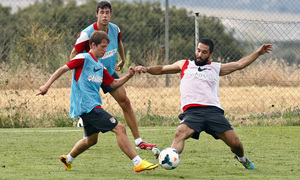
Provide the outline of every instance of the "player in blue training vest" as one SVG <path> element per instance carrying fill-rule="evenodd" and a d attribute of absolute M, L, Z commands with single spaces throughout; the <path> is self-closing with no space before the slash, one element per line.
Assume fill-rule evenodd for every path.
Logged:
<path fill-rule="evenodd" d="M 123 44 L 121 38 L 121 33 L 120 28 L 116 25 L 110 22 L 112 11 L 111 4 L 106 1 L 102 1 L 98 3 L 96 11 L 97 21 L 86 28 L 81 32 L 71 53 L 70 59 L 73 59 L 78 53 L 87 52 L 89 51 L 89 41 L 91 33 L 98 30 L 101 30 L 107 33 L 110 39 L 110 42 L 107 48 L 107 52 L 105 54 L 100 60 L 104 65 L 110 74 L 113 78 L 118 79 L 119 77 L 115 71 L 118 71 L 122 69 L 125 63 L 125 56 Z M 151 144 L 143 141 L 139 134 L 138 125 L 136 118 L 129 99 L 126 94 L 125 88 L 122 85 L 119 89 L 114 89 L 108 85 L 106 86 L 102 85 L 101 87 L 104 93 L 109 92 L 122 108 L 125 120 L 129 127 L 135 139 L 136 149 L 151 149 L 157 145 L 155 144 Z M 121 60 L 118 64 L 117 61 L 117 53 L 119 53 Z"/>
<path fill-rule="evenodd" d="M 109 31 L 107 33 L 110 39 L 110 42 L 107 48 L 107 53 L 106 51 L 105 55 L 101 58 L 98 59 L 103 63 L 110 75 L 113 75 L 115 72 L 116 61 L 117 57 L 119 41 L 119 35 L 117 34 L 121 33 L 119 27 L 113 23 L 109 22 L 108 27 Z M 81 32 L 79 37 L 76 42 L 74 49 L 78 52 L 88 52 L 89 50 L 89 45 L 88 47 L 90 37 L 93 32 L 99 30 L 98 26 L 98 22 L 92 24 L 86 28 Z"/>
<path fill-rule="evenodd" d="M 134 165 L 134 170 L 137 172 L 154 169 L 159 166 L 157 164 L 153 164 L 141 159 L 134 150 L 128 137 L 126 134 L 126 129 L 124 125 L 116 120 L 114 117 L 101 108 L 102 102 L 99 92 L 101 84 L 109 85 L 113 88 L 118 88 L 128 81 L 135 73 L 132 67 L 129 68 L 129 73 L 120 79 L 116 79 L 112 78 L 101 62 L 97 61 L 99 57 L 103 57 L 107 49 L 109 42 L 109 38 L 105 32 L 101 31 L 94 31 L 91 35 L 89 44 L 91 48 L 88 53 L 79 54 L 66 64 L 58 69 L 43 86 L 39 88 L 40 92 L 36 95 L 45 95 L 53 82 L 66 72 L 72 69 L 74 69 L 71 91 L 71 95 L 70 116 L 73 118 L 80 116 L 83 121 L 84 127 L 87 137 L 78 141 L 68 155 L 62 155 L 60 158 L 61 162 L 65 164 L 65 170 L 71 170 L 72 163 L 75 158 L 86 150 L 97 143 L 99 131 L 103 133 L 110 131 L 114 132 L 116 135 L 119 147 L 132 161 Z"/>
<path fill-rule="evenodd" d="M 102 104 L 101 98 L 98 91 L 102 83 L 104 84 L 108 78 L 103 77 L 104 72 L 104 68 L 103 64 L 95 60 L 92 54 L 90 53 L 85 53 L 79 54 L 72 59 L 67 65 L 71 68 L 72 61 L 84 61 L 79 79 L 77 81 L 74 77 L 72 81 L 71 96 L 71 100 L 70 115 L 72 118 L 76 118 L 82 114 L 89 112 L 95 107 Z M 73 74 L 75 75 L 76 70 Z"/>

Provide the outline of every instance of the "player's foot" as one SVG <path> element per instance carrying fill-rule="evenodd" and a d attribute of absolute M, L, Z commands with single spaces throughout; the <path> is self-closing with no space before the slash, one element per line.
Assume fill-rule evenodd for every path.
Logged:
<path fill-rule="evenodd" d="M 158 164 L 154 164 L 147 162 L 149 161 L 143 160 L 142 161 L 139 166 L 134 165 L 134 168 L 135 172 L 140 172 L 146 170 L 150 170 L 154 169 L 158 167 Z"/>
<path fill-rule="evenodd" d="M 72 170 L 71 169 L 72 164 L 67 162 L 66 159 L 67 159 L 67 155 L 62 155 L 60 156 L 60 160 L 63 164 L 64 162 L 65 168 L 66 171 Z"/>
<path fill-rule="evenodd" d="M 157 158 L 155 159 L 158 159 L 159 155 L 161 151 L 161 150 L 156 147 L 153 147 L 152 150 L 153 155 Z"/>
<path fill-rule="evenodd" d="M 87 136 L 84 132 L 83 137 L 84 140 Z"/>
<path fill-rule="evenodd" d="M 153 149 L 151 148 L 156 147 L 156 144 L 151 144 L 144 141 L 143 141 L 138 145 L 136 145 L 136 149 Z"/>
<path fill-rule="evenodd" d="M 253 163 L 246 157 L 246 162 L 240 162 L 236 154 L 235 159 L 236 159 L 247 169 L 255 169 L 255 167 Z"/>

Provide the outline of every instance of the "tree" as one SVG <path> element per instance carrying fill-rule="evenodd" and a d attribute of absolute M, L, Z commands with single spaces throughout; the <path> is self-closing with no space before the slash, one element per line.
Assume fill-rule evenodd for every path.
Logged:
<path fill-rule="evenodd" d="M 10 7 L 4 7 L 0 4 L 0 42 L 0 63 L 3 62 L 7 62 L 8 60 L 8 56 L 10 49 L 10 45 L 11 31 L 9 30 L 13 29 L 11 27 L 12 17 L 10 13 L 11 9 Z"/>
<path fill-rule="evenodd" d="M 20 9 L 17 13 L 10 15 L 10 9 L 4 8 L 0 6 L 1 13 L 8 16 L 9 21 L 5 20 L 0 31 L 3 32 L 14 34 L 13 38 L 7 38 L 12 36 L 8 34 L 4 37 L 2 36 L 1 42 L 5 42 L 6 47 L 2 48 L 8 51 L 4 53 L 7 57 L 1 57 L 1 61 L 5 60 L 17 62 L 14 64 L 20 64 L 19 61 L 27 61 L 39 64 L 39 67 L 51 72 L 66 62 L 77 38 L 79 34 L 83 29 L 97 20 L 95 16 L 98 1 L 94 0 L 90 0 L 81 5 L 76 5 L 76 0 L 71 0 L 66 3 L 62 0 L 45 0 L 38 1 L 24 9 Z M 165 13 L 159 2 L 132 2 L 118 1 L 112 0 L 112 16 L 111 21 L 116 24 L 121 28 L 122 38 L 126 53 L 130 52 L 131 63 L 136 64 L 163 64 L 164 60 L 165 30 Z M 182 59 L 188 59 L 193 57 L 195 49 L 194 44 L 194 26 L 195 18 L 192 13 L 182 8 L 170 7 L 169 14 L 170 63 Z M 233 38 L 233 31 L 227 30 L 218 18 L 201 16 L 200 18 L 199 25 L 200 36 L 210 38 L 215 42 L 216 48 L 214 58 L 229 59 L 229 61 L 236 60 L 243 56 L 243 51 L 239 46 L 239 42 Z M 15 44 L 17 48 L 11 49 Z"/>

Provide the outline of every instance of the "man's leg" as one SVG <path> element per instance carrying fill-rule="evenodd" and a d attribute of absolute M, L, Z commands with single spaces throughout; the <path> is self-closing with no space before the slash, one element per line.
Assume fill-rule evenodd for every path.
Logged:
<path fill-rule="evenodd" d="M 175 136 L 173 141 L 171 147 L 172 148 L 176 149 L 178 153 L 181 153 L 183 151 L 184 147 L 184 141 L 192 136 L 195 131 L 187 126 L 186 124 L 182 124 L 178 126 L 176 132 L 175 131 Z M 156 156 L 157 159 L 160 153 L 162 151 L 156 147 L 155 146 L 152 150 L 153 155 Z"/>
<path fill-rule="evenodd" d="M 75 145 L 71 151 L 68 155 L 62 155 L 60 156 L 60 160 L 65 166 L 65 170 L 71 170 L 72 163 L 75 158 L 80 154 L 86 150 L 90 147 L 96 144 L 98 139 L 98 133 L 94 133 L 86 138 L 79 140 Z"/>
<path fill-rule="evenodd" d="M 184 141 L 192 136 L 195 131 L 187 126 L 186 124 L 183 124 L 179 125 L 175 133 L 175 136 L 171 147 L 175 149 L 180 153 L 183 151 L 184 147 Z"/>
<path fill-rule="evenodd" d="M 120 148 L 132 161 L 134 164 L 134 168 L 136 172 L 138 172 L 146 170 L 150 170 L 154 169 L 158 167 L 158 164 L 153 164 L 141 159 L 137 154 L 133 148 L 129 139 L 126 133 L 126 129 L 124 125 L 123 124 L 119 122 L 117 126 L 112 130 L 116 135 L 117 141 Z"/>
<path fill-rule="evenodd" d="M 125 120 L 131 131 L 135 140 L 140 139 L 140 142 L 136 142 L 137 148 L 142 149 L 151 149 L 157 145 L 153 144 L 150 144 L 145 142 L 141 140 L 138 128 L 138 124 L 133 110 L 129 99 L 126 94 L 126 92 L 124 86 L 122 86 L 118 88 L 110 92 L 110 93 L 118 103 L 120 106 L 122 108 Z"/>
<path fill-rule="evenodd" d="M 92 146 L 96 144 L 98 140 L 98 134 L 100 133 L 96 133 L 92 134 L 92 135 L 78 141 L 73 148 L 70 153 L 70 155 L 74 158 L 75 158 L 80 154 L 91 147 Z"/>
<path fill-rule="evenodd" d="M 244 155 L 244 149 L 242 144 L 234 130 L 227 130 L 227 131 L 220 133 L 216 133 L 217 136 L 222 140 L 230 147 L 232 152 L 238 156 L 241 157 L 245 156 Z"/>
<path fill-rule="evenodd" d="M 126 94 L 126 92 L 124 86 L 122 86 L 118 88 L 110 92 L 110 93 L 120 106 L 122 108 L 125 120 L 130 129 L 132 133 L 134 138 L 136 139 L 140 137 L 140 134 L 139 134 L 137 121 L 129 99 Z"/>
<path fill-rule="evenodd" d="M 239 139 L 234 130 L 227 130 L 227 131 L 220 133 L 216 133 L 217 136 L 222 140 L 230 147 L 232 152 L 237 155 L 234 157 L 247 169 L 255 169 L 255 167 L 251 161 L 246 157 L 244 155 L 244 149 L 242 143 Z"/>
<path fill-rule="evenodd" d="M 126 129 L 124 125 L 119 122 L 118 125 L 111 131 L 114 132 L 116 135 L 117 141 L 120 148 L 130 159 L 132 159 L 137 156 L 137 154 L 133 148 L 129 139 L 126 133 Z"/>

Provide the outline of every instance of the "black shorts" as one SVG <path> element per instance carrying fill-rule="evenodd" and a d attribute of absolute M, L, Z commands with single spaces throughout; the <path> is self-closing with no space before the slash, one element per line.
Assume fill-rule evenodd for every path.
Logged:
<path fill-rule="evenodd" d="M 118 123 L 118 121 L 111 115 L 103 109 L 101 108 L 95 108 L 97 109 L 93 109 L 91 112 L 82 114 L 81 117 L 83 121 L 83 125 L 87 136 L 89 136 L 95 133 L 99 133 L 100 132 L 104 133 L 108 131 L 110 131 L 115 128 Z"/>
<path fill-rule="evenodd" d="M 102 83 L 101 88 L 103 90 L 104 94 L 105 94 L 114 90 L 116 89 L 113 89 L 110 85 L 104 86 Z M 112 77 L 115 79 L 119 79 L 119 77 L 115 71 L 113 75 L 112 73 Z"/>
<path fill-rule="evenodd" d="M 189 127 L 195 131 L 195 132 L 192 137 L 192 138 L 197 139 L 199 139 L 200 133 L 203 131 L 211 135 L 216 139 L 220 139 L 216 136 L 216 133 L 221 133 L 233 129 L 232 127 L 224 115 L 224 111 L 222 109 L 212 106 L 208 106 L 210 107 L 192 107 L 188 108 L 185 112 L 179 115 L 179 119 L 181 119 L 180 125 L 185 124 Z"/>

